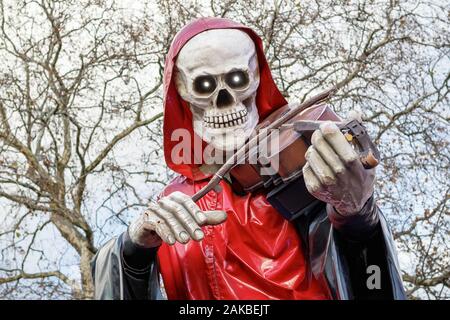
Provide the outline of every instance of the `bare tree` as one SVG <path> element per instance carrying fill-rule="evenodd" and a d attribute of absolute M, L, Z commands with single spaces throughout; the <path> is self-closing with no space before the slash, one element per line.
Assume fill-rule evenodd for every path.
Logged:
<path fill-rule="evenodd" d="M 112 179 L 109 189 L 111 195 L 134 190 L 123 180 L 123 175 L 132 175 L 128 168 L 117 165 L 112 149 L 123 148 L 123 140 L 135 136 L 140 129 L 155 123 L 161 116 L 161 108 L 153 109 L 152 101 L 160 102 L 161 72 L 165 44 L 155 37 L 155 32 L 149 24 L 152 19 L 146 8 L 137 16 L 126 12 L 114 3 L 91 1 L 80 6 L 77 1 L 26 1 L 19 3 L 1 1 L 1 37 L 0 48 L 3 64 L 1 68 L 0 133 L 0 196 L 8 201 L 2 205 L 6 228 L 1 232 L 3 261 L 11 268 L 1 267 L 6 276 L 0 279 L 0 285 L 27 279 L 41 279 L 52 277 L 68 285 L 75 298 L 92 297 L 92 281 L 90 275 L 90 261 L 96 251 L 94 239 L 95 212 L 84 206 L 89 193 L 89 183 L 96 185 L 94 176 L 104 176 L 109 173 Z M 41 267 L 40 260 L 57 259 L 51 252 L 42 251 L 36 241 L 40 233 L 50 227 L 58 232 L 58 238 L 67 242 L 79 258 L 80 281 L 74 281 L 60 270 L 59 262 Z M 156 181 L 166 181 L 144 169 L 140 174 Z M 37 265 L 29 272 L 28 259 L 37 259 Z M 4 294 L 10 294 L 14 287 L 6 287 Z M 153 148 L 159 149 L 159 139 L 155 139 Z M 136 198 L 138 205 L 146 203 L 140 198 Z M 33 220 L 31 228 L 23 226 Z M 145 82 L 141 78 L 144 74 L 149 75 Z M 130 202 L 128 208 L 134 205 Z"/>
<path fill-rule="evenodd" d="M 233 19 L 251 27 L 262 37 L 272 71 L 280 88 L 289 100 L 300 100 L 335 83 L 341 89 L 331 104 L 342 115 L 352 108 L 360 109 L 384 158 L 378 172 L 377 200 L 392 226 L 399 250 L 404 280 L 411 298 L 445 299 L 449 297 L 449 135 L 449 6 L 439 1 L 261 1 L 159 1 L 124 8 L 112 1 L 91 1 L 81 5 L 68 1 L 25 1 L 20 4 L 1 1 L 0 77 L 0 215 L 5 221 L 0 228 L 0 246 L 2 257 L 0 268 L 0 297 L 88 298 L 92 296 L 92 284 L 89 274 L 89 261 L 99 244 L 125 228 L 126 224 L 167 181 L 171 174 L 162 164 L 160 125 L 162 95 L 161 86 L 164 56 L 175 33 L 192 19 L 203 16 L 219 16 Z"/>

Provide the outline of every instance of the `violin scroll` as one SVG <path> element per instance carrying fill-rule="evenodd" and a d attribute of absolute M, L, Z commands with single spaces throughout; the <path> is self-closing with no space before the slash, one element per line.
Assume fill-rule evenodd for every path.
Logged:
<path fill-rule="evenodd" d="M 369 136 L 363 124 L 356 120 L 351 120 L 347 122 L 335 122 L 347 140 L 354 148 L 359 155 L 361 163 L 363 164 L 364 168 L 369 169 L 376 167 L 380 161 L 380 155 L 377 148 Z M 295 131 L 301 134 L 307 134 L 319 129 L 321 124 L 326 121 L 309 121 L 300 120 L 291 124 Z"/>
<path fill-rule="evenodd" d="M 377 148 L 369 136 L 363 124 L 356 120 L 353 120 L 340 126 L 339 126 L 341 131 L 349 142 L 353 145 L 355 149 L 358 153 L 362 164 L 366 169 L 371 169 L 375 167 L 379 164 L 380 160 L 380 154 Z"/>

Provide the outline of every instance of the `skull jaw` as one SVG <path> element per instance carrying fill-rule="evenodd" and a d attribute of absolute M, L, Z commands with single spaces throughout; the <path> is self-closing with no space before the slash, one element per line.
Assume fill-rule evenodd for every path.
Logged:
<path fill-rule="evenodd" d="M 226 128 L 205 128 L 202 122 L 194 122 L 194 131 L 199 135 L 201 135 L 202 139 L 209 144 L 215 149 L 227 152 L 236 150 L 242 146 L 245 142 L 248 137 L 244 126 L 240 125 L 234 127 Z"/>
<path fill-rule="evenodd" d="M 247 119 L 244 123 L 224 128 L 213 128 L 205 124 L 203 117 L 194 117 L 193 126 L 194 132 L 206 142 L 212 145 L 215 149 L 227 152 L 236 150 L 243 146 L 246 141 L 253 132 L 259 121 L 259 117 L 254 98 L 247 100 L 245 106 L 247 110 Z"/>

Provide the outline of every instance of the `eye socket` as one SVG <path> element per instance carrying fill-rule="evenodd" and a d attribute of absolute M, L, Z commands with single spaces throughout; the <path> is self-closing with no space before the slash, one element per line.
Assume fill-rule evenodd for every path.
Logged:
<path fill-rule="evenodd" d="M 216 81 L 214 77 L 210 75 L 203 75 L 205 76 L 200 76 L 195 79 L 194 82 L 193 86 L 195 91 L 200 94 L 209 94 L 215 91 L 215 90 L 217 86 Z"/>
<path fill-rule="evenodd" d="M 248 74 L 244 71 L 240 70 L 236 70 L 238 71 L 233 71 L 228 73 L 225 77 L 225 81 L 228 86 L 233 89 L 241 89 L 245 88 L 248 84 L 249 83 L 249 79 Z"/>

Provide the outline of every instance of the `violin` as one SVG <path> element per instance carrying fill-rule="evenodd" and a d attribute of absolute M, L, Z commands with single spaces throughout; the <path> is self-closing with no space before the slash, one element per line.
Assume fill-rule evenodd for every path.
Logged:
<path fill-rule="evenodd" d="M 307 190 L 302 177 L 302 169 L 306 162 L 305 154 L 311 143 L 311 135 L 324 121 L 334 121 L 338 127 L 358 154 L 361 162 L 366 169 L 371 169 L 378 165 L 380 158 L 378 150 L 370 138 L 364 126 L 357 120 L 342 121 L 336 113 L 324 103 L 338 90 L 334 87 L 301 103 L 288 104 L 278 109 L 265 118 L 256 128 L 255 134 L 224 163 L 211 179 L 208 184 L 192 196 L 193 201 L 197 201 L 218 185 L 225 176 L 229 177 L 233 191 L 239 194 L 258 191 L 266 191 L 268 202 L 286 218 L 291 221 L 297 217 L 305 207 L 315 199 Z"/>

